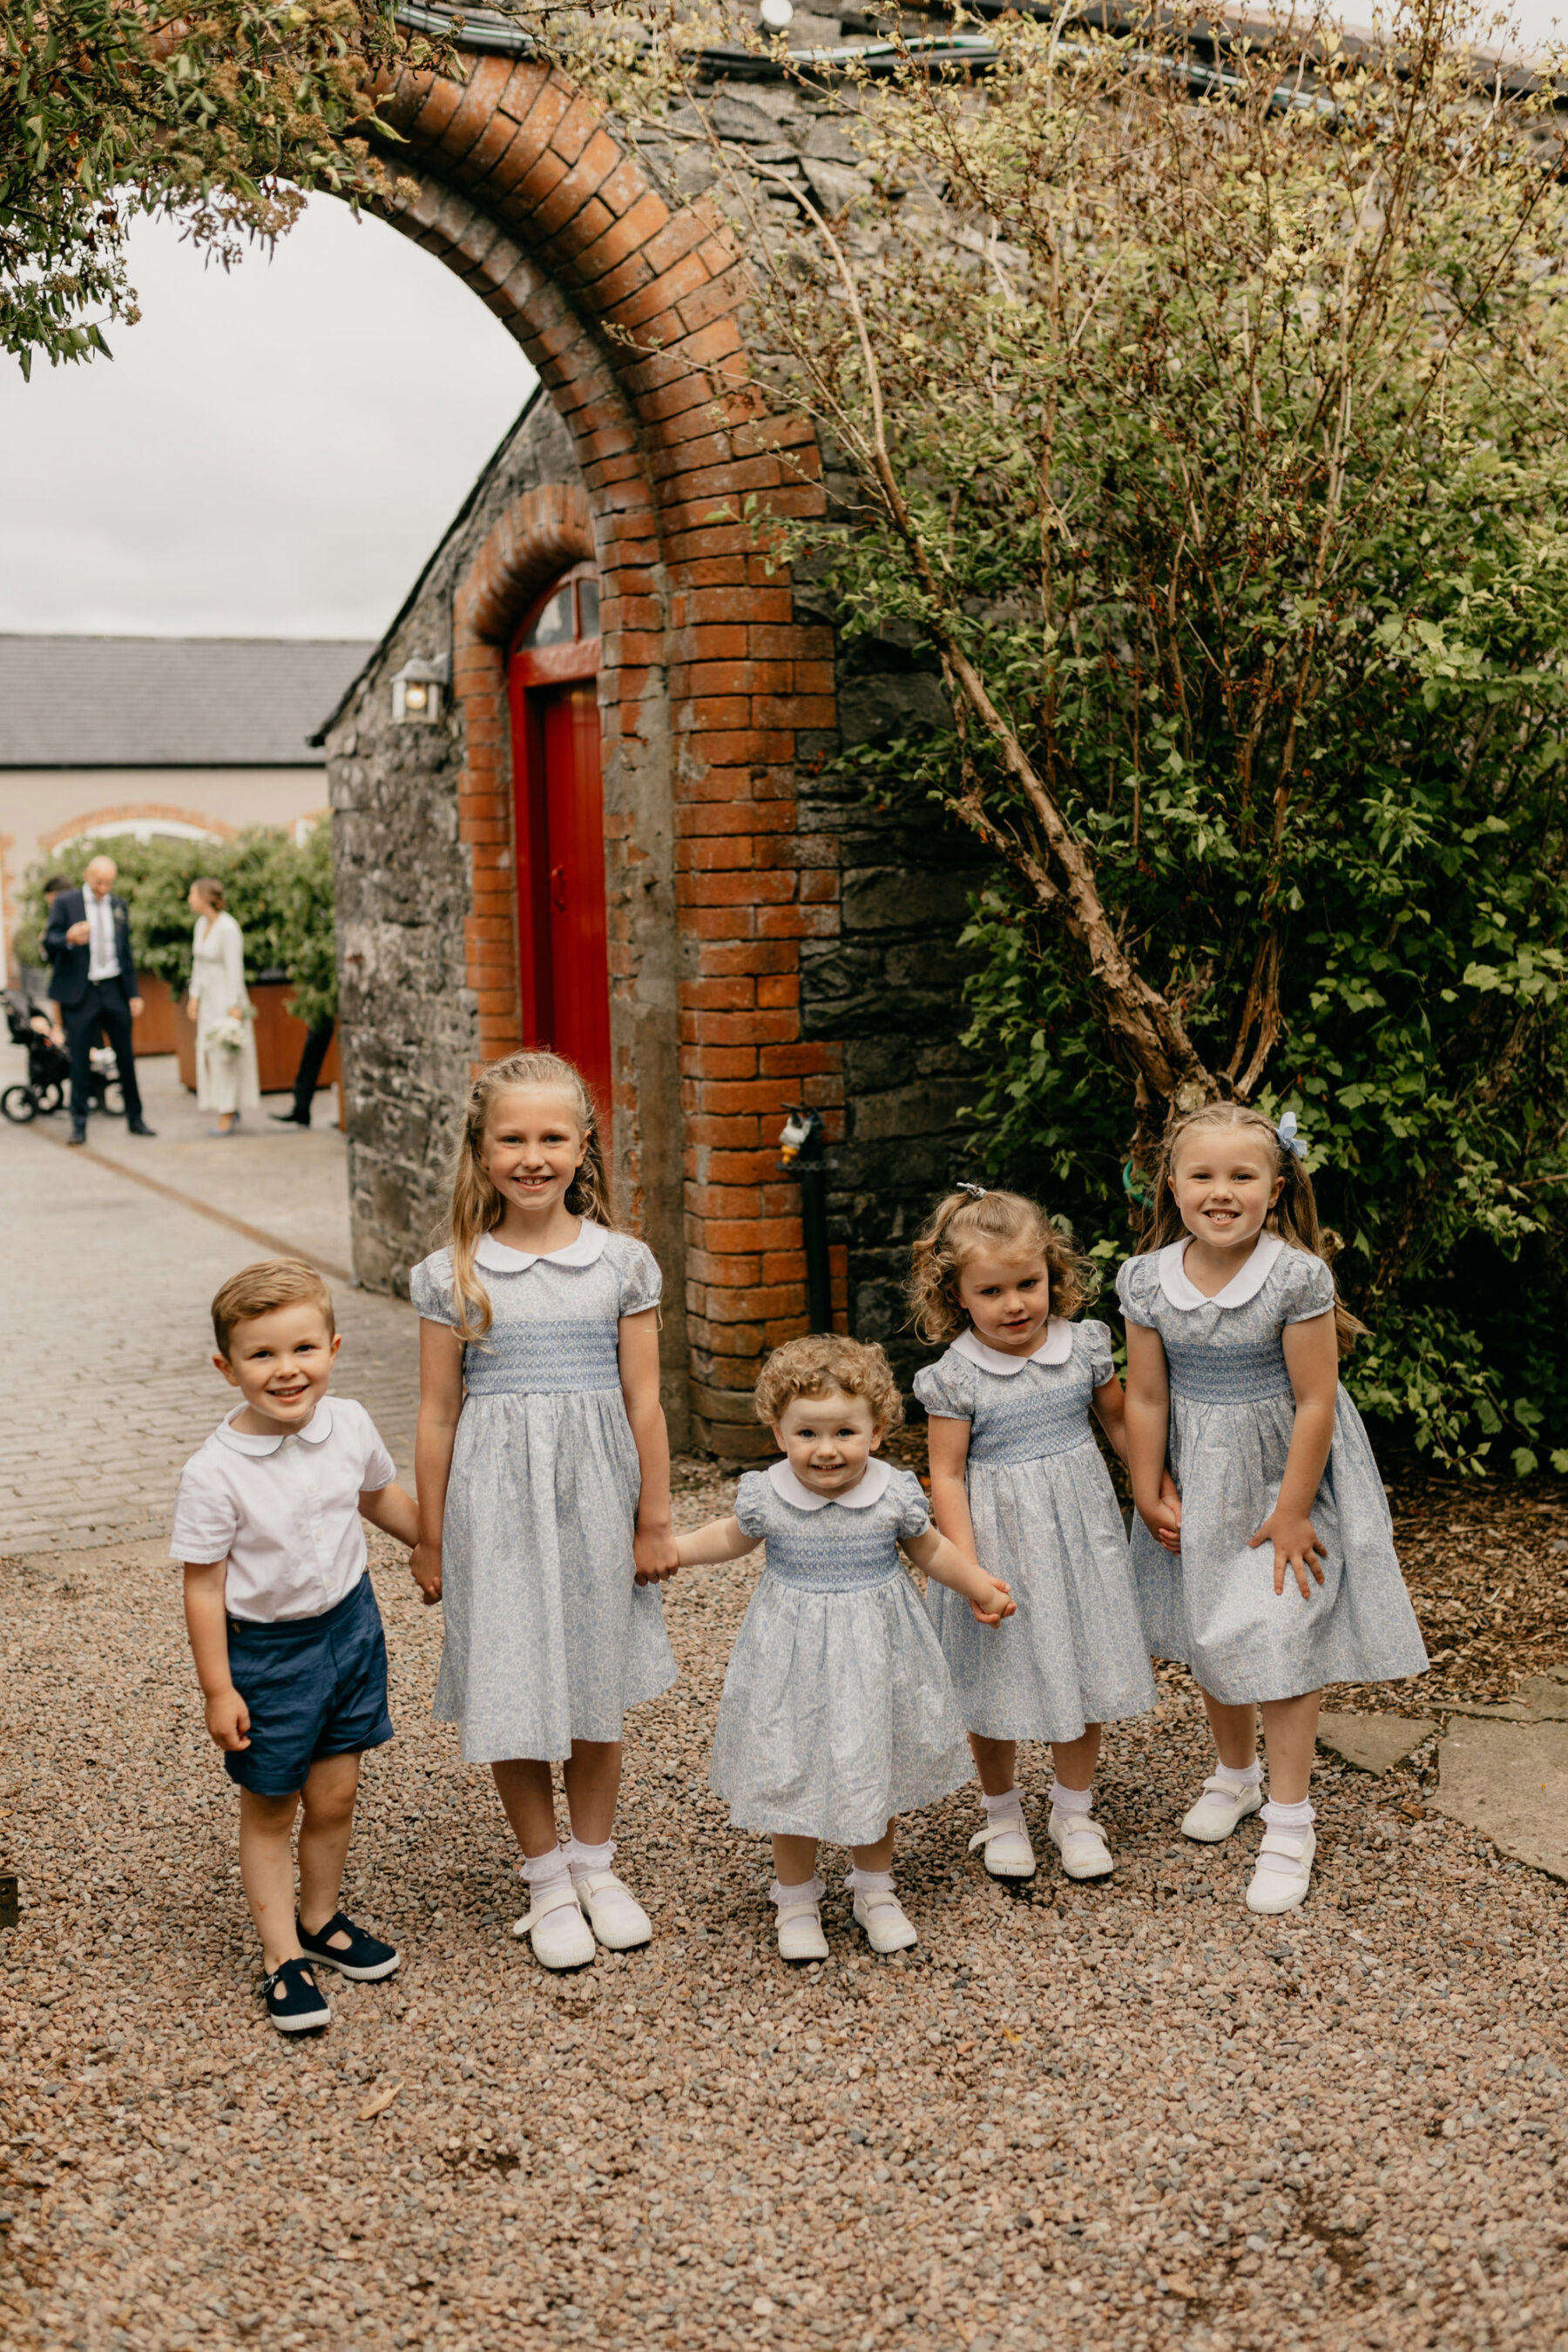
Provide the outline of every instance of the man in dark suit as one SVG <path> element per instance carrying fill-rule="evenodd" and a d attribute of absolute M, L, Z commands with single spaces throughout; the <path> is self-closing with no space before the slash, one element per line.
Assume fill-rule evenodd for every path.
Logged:
<path fill-rule="evenodd" d="M 51 998 L 60 1006 L 71 1063 L 71 1144 L 86 1144 L 91 1047 L 101 1029 L 113 1052 L 123 1094 L 129 1131 L 141 1137 L 153 1134 L 143 1119 L 132 1042 L 132 1022 L 142 1010 L 131 949 L 128 913 L 124 901 L 112 893 L 117 870 L 111 859 L 98 856 L 89 866 L 81 889 L 64 889 L 52 902 L 43 948 L 53 967 Z"/>

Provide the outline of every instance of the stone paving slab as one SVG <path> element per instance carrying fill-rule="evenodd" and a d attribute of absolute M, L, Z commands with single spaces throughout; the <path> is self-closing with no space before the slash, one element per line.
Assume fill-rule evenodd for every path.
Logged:
<path fill-rule="evenodd" d="M 1481 1833 L 1503 1854 L 1568 1881 L 1568 1723 L 1553 1719 L 1531 1724 L 1460 1718 L 1452 1725 L 1439 1749 L 1440 1785 L 1428 1802 L 1432 1809 Z"/>
<path fill-rule="evenodd" d="M 143 1065 L 153 1140 L 130 1139 L 118 1121 L 94 1120 L 88 1152 L 68 1151 L 38 1122 L 24 1129 L 0 1123 L 0 1327 L 6 1338 L 0 1370 L 0 1551 L 59 1551 L 165 1533 L 180 1465 L 216 1423 L 231 1396 L 211 1366 L 210 1298 L 223 1280 L 267 1247 L 214 1219 L 215 1211 L 339 1268 L 349 1265 L 345 1160 L 336 1130 L 288 1130 L 228 1145 L 189 1134 L 193 1113 L 174 1094 L 173 1062 Z M 409 1484 L 417 1401 L 416 1320 L 409 1306 L 333 1280 L 334 1307 L 344 1340 L 334 1385 L 370 1409 Z M 113 1165 L 115 1160 L 168 1189 L 152 1192 Z"/>
<path fill-rule="evenodd" d="M 1405 1717 L 1385 1715 L 1354 1715 L 1324 1711 L 1319 1718 L 1318 1744 L 1359 1769 L 1381 1775 L 1388 1772 L 1424 1744 L 1438 1728 L 1437 1723 L 1426 1717 Z"/>

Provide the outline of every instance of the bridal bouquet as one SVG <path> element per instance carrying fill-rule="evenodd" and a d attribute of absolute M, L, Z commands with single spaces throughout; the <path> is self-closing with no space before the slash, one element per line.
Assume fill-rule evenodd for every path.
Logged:
<path fill-rule="evenodd" d="M 241 1051 L 245 1044 L 247 1022 L 255 1018 L 253 1009 L 247 1008 L 244 1019 L 229 1014 L 213 1024 L 206 1034 L 206 1042 L 226 1052 L 237 1053 Z"/>

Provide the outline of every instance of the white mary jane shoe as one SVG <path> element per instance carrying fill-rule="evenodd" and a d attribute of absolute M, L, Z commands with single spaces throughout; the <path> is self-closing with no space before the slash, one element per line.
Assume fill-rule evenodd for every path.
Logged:
<path fill-rule="evenodd" d="M 790 1962 L 823 1961 L 829 1957 L 828 1947 L 821 1923 L 819 1899 L 804 1895 L 781 1902 L 777 1906 L 777 1940 L 780 1958 Z"/>
<path fill-rule="evenodd" d="M 888 1955 L 918 1944 L 917 1929 L 904 1913 L 895 1894 L 889 1890 L 868 1894 L 856 1893 L 853 1901 L 853 1919 L 866 1933 L 871 1950 L 878 1955 Z"/>
<path fill-rule="evenodd" d="M 531 1908 L 514 1924 L 513 1935 L 530 1938 L 535 1958 L 546 1969 L 563 1971 L 590 1964 L 595 1957 L 595 1935 L 584 1916 L 569 1874 L 563 1874 L 531 1891 Z"/>
<path fill-rule="evenodd" d="M 573 1886 L 596 1941 L 609 1950 L 623 1951 L 638 1948 L 650 1942 L 653 1930 L 648 1916 L 621 1880 L 607 1869 L 573 1876 Z"/>
<path fill-rule="evenodd" d="M 1229 1837 L 1243 1820 L 1261 1808 L 1264 1799 L 1261 1780 L 1234 1790 L 1215 1777 L 1205 1780 L 1199 1799 L 1182 1820 L 1182 1833 L 1194 1842 L 1215 1844 Z"/>
<path fill-rule="evenodd" d="M 1032 1877 L 1037 1870 L 1037 1857 L 1021 1813 L 991 1822 L 971 1838 L 967 1849 L 971 1853 L 982 1849 L 984 1870 L 995 1879 L 1016 1881 Z"/>
<path fill-rule="evenodd" d="M 1255 1914 L 1272 1916 L 1298 1907 L 1309 1894 L 1315 1847 L 1315 1832 L 1310 1826 L 1301 1832 L 1269 1828 L 1261 1841 L 1258 1864 L 1246 1895 L 1247 1907 Z M 1288 1868 L 1269 1867 L 1262 1858 L 1273 1854 L 1291 1865 Z"/>
<path fill-rule="evenodd" d="M 1114 1859 L 1100 1826 L 1087 1814 L 1062 1815 L 1054 1807 L 1047 1817 L 1047 1834 L 1060 1853 L 1064 1874 L 1079 1882 L 1109 1876 L 1115 1870 Z"/>

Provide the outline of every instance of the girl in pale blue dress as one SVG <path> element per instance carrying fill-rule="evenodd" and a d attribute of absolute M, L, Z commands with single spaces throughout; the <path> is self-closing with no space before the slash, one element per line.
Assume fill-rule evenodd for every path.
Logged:
<path fill-rule="evenodd" d="M 933 1515 L 943 1533 L 1013 1591 L 1017 1614 L 989 1635 L 939 1587 L 927 1601 L 956 1688 L 981 1783 L 985 1824 L 973 1840 L 992 1876 L 1016 1880 L 1032 1875 L 1037 1864 L 1016 1785 L 1016 1742 L 1026 1738 L 1051 1743 L 1054 1778 L 1047 1832 L 1071 1878 L 1104 1878 L 1114 1867 L 1110 1846 L 1089 1811 L 1102 1724 L 1152 1710 L 1156 1696 L 1119 1504 L 1089 1425 L 1091 1409 L 1118 1454 L 1126 1458 L 1122 1400 L 1105 1324 L 1073 1320 L 1088 1299 L 1093 1273 L 1039 1205 L 1016 1193 L 964 1185 L 940 1203 L 913 1247 L 910 1302 L 922 1338 L 952 1341 L 941 1361 L 916 1373 L 914 1389 L 928 1412 Z"/>
<path fill-rule="evenodd" d="M 1167 1135 L 1156 1180 L 1156 1213 L 1143 1253 L 1123 1265 L 1117 1283 L 1130 1339 L 1127 1418 L 1135 1505 L 1133 1562 L 1152 1652 L 1188 1664 L 1202 1690 L 1219 1755 L 1215 1771 L 1182 1824 L 1189 1838 L 1216 1843 L 1261 1805 L 1266 1832 L 1247 1904 L 1263 1914 L 1295 1908 L 1307 1895 L 1315 1845 L 1309 1790 L 1321 1685 L 1404 1678 L 1425 1670 L 1427 1659 L 1396 1559 L 1385 1493 L 1362 1419 L 1338 1380 L 1339 1347 L 1363 1328 L 1338 1304 L 1332 1275 L 1321 1253 L 1315 1204 L 1293 1114 L 1279 1125 L 1241 1105 L 1217 1103 L 1175 1121 Z M 1269 1803 L 1262 1806 L 1256 1725 L 1260 1707 L 1269 1759 Z M 1168 1453 L 1180 1498 L 1160 1493 L 1157 1479 Z"/>
<path fill-rule="evenodd" d="M 421 1534 L 412 1570 L 427 1601 L 445 1604 L 445 1639 L 433 1712 L 458 1725 L 464 1759 L 489 1765 L 521 1848 L 532 1906 L 517 1927 L 546 1968 L 577 1967 L 593 1958 L 596 1942 L 622 1950 L 649 1939 L 648 1917 L 610 1868 L 625 1710 L 666 1690 L 677 1675 L 658 1586 L 675 1570 L 668 1441 L 659 1399 L 657 1319 L 660 1271 L 645 1244 L 613 1229 L 591 1098 L 573 1065 L 543 1053 L 518 1055 L 485 1069 L 470 1091 L 454 1178 L 450 1244 L 414 1267 L 409 1286 L 421 1320 L 421 1391 L 416 1455 Z M 572 1840 L 558 1843 L 551 1764 L 562 1761 Z"/>
<path fill-rule="evenodd" d="M 918 1479 L 874 1457 L 885 1433 L 902 1417 L 899 1391 L 881 1349 L 824 1334 L 786 1343 L 767 1360 L 755 1402 L 785 1458 L 740 1481 L 734 1515 L 678 1538 L 681 1566 L 738 1559 L 762 1539 L 766 1561 L 730 1659 L 715 1735 L 710 1784 L 730 1803 L 732 1826 L 772 1836 L 780 1956 L 795 1961 L 826 1958 L 816 1854 L 819 1840 L 850 1847 L 854 1916 L 878 1954 L 907 1948 L 918 1937 L 897 1899 L 891 1871 L 896 1816 L 947 1796 L 970 1776 L 961 1719 L 941 1651 L 899 1551 L 965 1599 L 980 1623 L 994 1627 L 1013 1607 L 1005 1586 L 977 1569 L 933 1529 Z"/>

